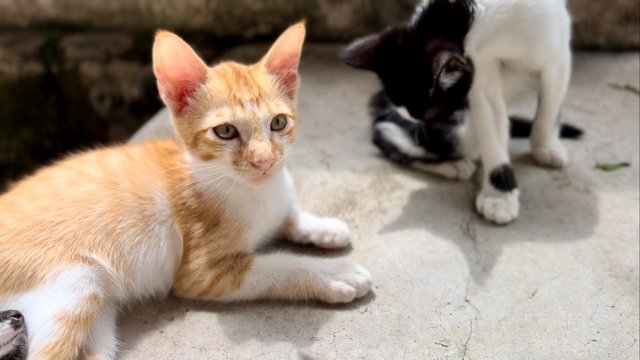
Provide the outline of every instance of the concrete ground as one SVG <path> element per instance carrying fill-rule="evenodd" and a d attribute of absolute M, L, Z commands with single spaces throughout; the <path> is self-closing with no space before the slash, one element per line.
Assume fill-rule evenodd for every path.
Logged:
<path fill-rule="evenodd" d="M 266 303 L 219 304 L 190 302 L 172 298 L 163 302 L 135 307 L 121 316 L 120 327 L 124 359 L 296 359 L 301 348 L 314 359 L 639 359 L 639 93 L 639 54 L 577 54 L 571 88 L 563 115 L 565 120 L 586 129 L 584 140 L 566 142 L 573 161 L 564 171 L 539 168 L 531 159 L 527 141 L 513 140 L 512 153 L 522 193 L 521 216 L 516 222 L 501 228 L 482 220 L 472 207 L 476 182 L 456 182 L 396 167 L 382 158 L 370 140 L 370 123 L 366 109 L 367 98 L 379 87 L 374 76 L 341 66 L 336 59 L 337 46 L 308 46 L 303 60 L 299 134 L 295 152 L 289 167 L 295 178 L 301 206 L 320 214 L 341 217 L 351 225 L 354 248 L 336 255 L 347 256 L 369 268 L 373 277 L 373 293 L 352 305 L 330 306 L 315 304 Z M 165 119 L 161 118 L 144 129 L 135 139 L 170 135 Z M 629 161 L 632 167 L 610 172 L 595 170 L 595 163 Z M 256 47 L 243 47 L 229 56 L 235 58 L 257 57 Z M 287 247 L 291 250 L 333 257 L 332 253 Z M 533 114 L 531 102 L 517 108 L 520 114 Z"/>

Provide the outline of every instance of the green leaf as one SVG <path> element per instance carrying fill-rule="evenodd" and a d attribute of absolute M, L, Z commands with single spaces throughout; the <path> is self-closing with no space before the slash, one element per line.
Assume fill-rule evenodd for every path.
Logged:
<path fill-rule="evenodd" d="M 599 170 L 609 172 L 618 170 L 622 168 L 630 167 L 631 165 L 630 163 L 626 162 L 622 162 L 618 163 L 600 163 L 596 164 L 595 168 Z"/>

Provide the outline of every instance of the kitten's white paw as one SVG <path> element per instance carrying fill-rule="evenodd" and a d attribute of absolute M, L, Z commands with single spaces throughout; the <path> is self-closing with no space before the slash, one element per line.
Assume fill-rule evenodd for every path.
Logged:
<path fill-rule="evenodd" d="M 348 225 L 344 222 L 335 218 L 325 218 L 319 217 L 309 214 L 303 214 L 300 218 L 298 227 L 293 234 L 293 241 L 307 244 L 311 244 L 324 249 L 337 249 L 345 247 L 350 244 L 350 233 Z"/>
<path fill-rule="evenodd" d="M 330 260 L 327 267 L 319 276 L 329 292 L 325 300 L 330 303 L 348 303 L 367 294 L 371 288 L 371 277 L 369 272 L 361 266 L 356 264 L 351 264 L 342 260 Z"/>
<path fill-rule="evenodd" d="M 551 144 L 540 146 L 535 146 L 532 151 L 533 156 L 540 165 L 557 168 L 561 168 L 565 166 L 568 162 L 568 156 L 567 151 L 563 144 L 558 140 L 554 140 Z"/>
<path fill-rule="evenodd" d="M 514 220 L 519 215 L 519 191 L 517 189 L 507 193 L 482 191 L 477 197 L 476 202 L 476 209 L 488 220 L 498 224 L 506 224 Z"/>
<path fill-rule="evenodd" d="M 475 163 L 471 160 L 464 159 L 453 163 L 456 168 L 457 174 L 456 179 L 462 180 L 466 180 L 470 178 L 476 172 L 476 167 Z"/>
<path fill-rule="evenodd" d="M 428 164 L 417 162 L 415 162 L 411 165 L 416 169 L 440 175 L 448 179 L 459 180 L 467 180 L 473 175 L 476 169 L 475 163 L 471 160 L 463 159 L 463 160 L 447 162 L 436 164 Z"/>

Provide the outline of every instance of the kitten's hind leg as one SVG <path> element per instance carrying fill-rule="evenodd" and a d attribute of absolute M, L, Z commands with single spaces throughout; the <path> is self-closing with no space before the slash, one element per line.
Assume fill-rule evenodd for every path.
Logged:
<path fill-rule="evenodd" d="M 80 266 L 63 269 L 49 282 L 33 292 L 22 296 L 17 302 L 19 307 L 25 315 L 30 338 L 29 351 L 29 359 L 57 360 L 62 359 L 76 359 L 85 357 L 89 337 L 101 319 L 100 315 L 104 308 L 104 296 L 100 280 L 92 268 Z"/>
<path fill-rule="evenodd" d="M 560 168 L 567 164 L 568 158 L 566 150 L 560 139 L 560 123 L 559 119 L 562 105 L 567 91 L 570 78 L 570 54 L 567 54 L 561 62 L 545 69 L 541 72 L 540 77 L 539 101 L 531 136 L 532 154 L 539 164 L 547 166 Z"/>
<path fill-rule="evenodd" d="M 88 360 L 111 360 L 116 359 L 118 343 L 117 344 L 116 330 L 117 308 L 115 304 L 106 305 L 99 317 L 99 321 L 93 329 L 89 337 L 87 349 Z"/>
<path fill-rule="evenodd" d="M 336 218 L 319 217 L 310 213 L 294 209 L 286 221 L 282 233 L 286 239 L 292 242 L 303 244 L 309 244 L 326 249 L 337 249 L 345 247 L 350 244 L 350 232 L 347 224 Z"/>

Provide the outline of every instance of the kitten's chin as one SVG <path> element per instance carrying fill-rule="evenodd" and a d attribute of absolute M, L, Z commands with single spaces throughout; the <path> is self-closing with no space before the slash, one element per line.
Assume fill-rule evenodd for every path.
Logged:
<path fill-rule="evenodd" d="M 251 186 L 256 187 L 261 187 L 269 183 L 275 176 L 276 171 L 263 174 L 259 174 L 249 177 L 246 182 Z"/>
<path fill-rule="evenodd" d="M 265 173 L 258 173 L 254 172 L 250 174 L 247 174 L 243 177 L 246 184 L 252 187 L 259 188 L 264 186 L 268 184 L 276 178 L 278 174 L 282 171 L 283 168 L 279 168 L 275 169 L 271 169 Z"/>

